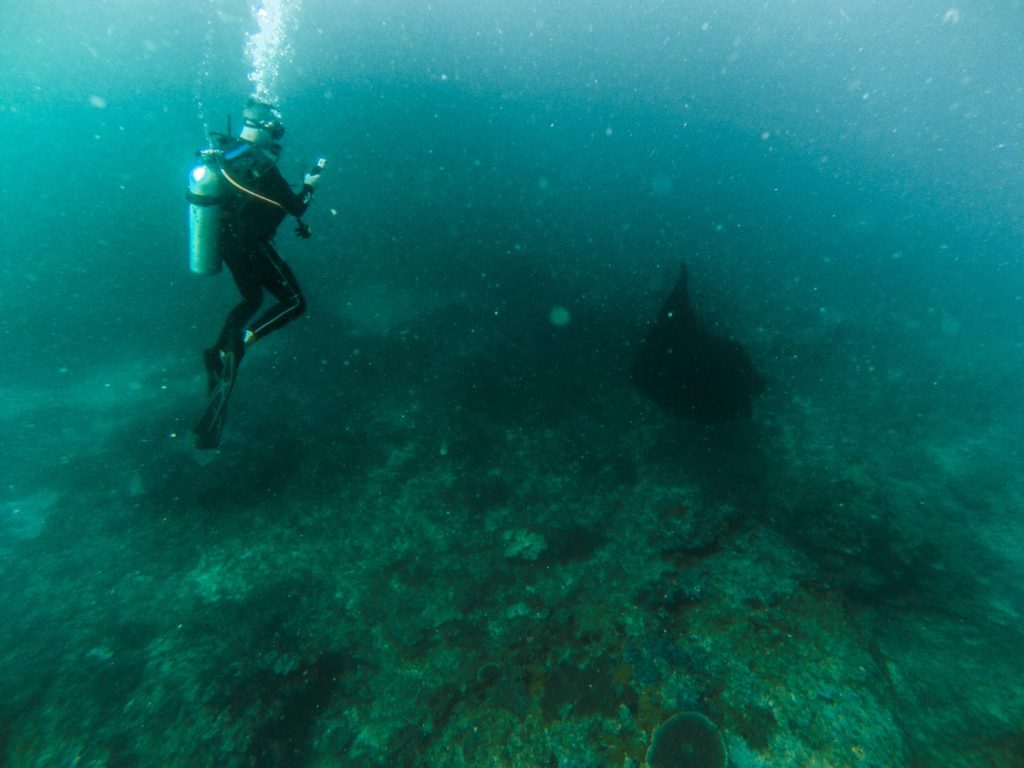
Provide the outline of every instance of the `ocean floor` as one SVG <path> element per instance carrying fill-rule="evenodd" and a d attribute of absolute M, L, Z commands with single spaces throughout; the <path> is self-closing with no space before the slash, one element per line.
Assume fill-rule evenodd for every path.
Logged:
<path fill-rule="evenodd" d="M 199 454 L 188 435 L 204 390 L 197 352 L 50 372 L 45 385 L 13 384 L 0 392 L 7 456 L 0 511 L 0 766 L 278 766 L 580 768 L 643 766 L 654 728 L 678 711 L 703 713 L 719 730 L 731 766 L 1012 768 L 1024 765 L 1024 490 L 1019 482 L 1021 414 L 1002 414 L 966 371 L 948 371 L 939 388 L 879 359 L 862 371 L 855 338 L 815 361 L 755 339 L 750 350 L 771 382 L 750 423 L 704 428 L 673 422 L 629 387 L 625 373 L 635 329 L 506 321 L 465 307 L 442 307 L 376 335 L 344 332 L 334 339 L 302 322 L 253 350 L 243 365 L 221 451 Z"/>

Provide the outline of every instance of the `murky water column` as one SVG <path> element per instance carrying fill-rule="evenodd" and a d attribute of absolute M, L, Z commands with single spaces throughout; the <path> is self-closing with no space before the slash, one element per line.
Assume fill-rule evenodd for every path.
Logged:
<path fill-rule="evenodd" d="M 288 38 L 301 9 L 301 0 L 266 0 L 251 6 L 256 29 L 247 36 L 246 54 L 250 64 L 249 79 L 254 85 L 253 95 L 263 102 L 275 104 L 279 101 L 279 76 L 281 64 L 289 61 L 292 53 Z"/>

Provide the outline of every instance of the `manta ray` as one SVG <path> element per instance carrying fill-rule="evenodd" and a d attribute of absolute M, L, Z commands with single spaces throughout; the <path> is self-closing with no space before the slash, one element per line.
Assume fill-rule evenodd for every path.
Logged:
<path fill-rule="evenodd" d="M 757 372 L 743 347 L 736 341 L 714 334 L 694 313 L 689 295 L 687 267 L 683 264 L 676 284 L 665 302 L 651 331 L 639 346 L 632 366 L 631 381 L 637 389 L 666 411 L 685 420 L 708 424 L 751 418 L 752 398 L 764 391 L 765 382 Z"/>

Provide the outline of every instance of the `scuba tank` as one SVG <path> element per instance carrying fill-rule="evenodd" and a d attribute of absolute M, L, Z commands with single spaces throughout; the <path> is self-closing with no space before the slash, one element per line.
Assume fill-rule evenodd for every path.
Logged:
<path fill-rule="evenodd" d="M 199 151 L 200 161 L 191 169 L 186 197 L 189 203 L 190 272 L 201 275 L 212 275 L 221 272 L 223 259 L 220 247 L 221 205 L 224 199 L 225 184 L 220 167 L 220 157 L 224 153 L 216 148 Z"/>

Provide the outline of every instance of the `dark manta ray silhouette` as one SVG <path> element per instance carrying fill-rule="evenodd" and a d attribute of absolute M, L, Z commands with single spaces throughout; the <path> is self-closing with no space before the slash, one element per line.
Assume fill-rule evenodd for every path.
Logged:
<path fill-rule="evenodd" d="M 715 423 L 750 418 L 752 414 L 751 399 L 764 391 L 764 381 L 756 371 L 742 346 L 737 342 L 714 334 L 695 316 L 689 296 L 687 267 L 683 264 L 675 287 L 663 306 L 652 330 L 639 346 L 632 369 L 631 382 L 643 393 L 659 406 L 672 414 L 688 420 L 703 423 Z"/>

